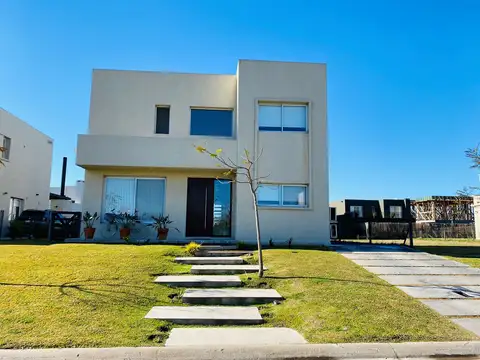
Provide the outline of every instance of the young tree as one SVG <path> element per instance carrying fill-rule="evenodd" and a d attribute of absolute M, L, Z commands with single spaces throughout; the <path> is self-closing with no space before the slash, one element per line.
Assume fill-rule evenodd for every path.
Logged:
<path fill-rule="evenodd" d="M 262 155 L 263 151 L 262 149 L 257 157 L 253 158 L 248 150 L 244 148 L 244 152 L 241 158 L 242 160 L 241 164 L 234 161 L 229 157 L 223 154 L 222 149 L 218 149 L 214 152 L 208 150 L 206 147 L 193 145 L 197 151 L 208 155 L 213 158 L 220 164 L 217 164 L 227 170 L 222 174 L 230 179 L 228 181 L 233 183 L 248 184 L 250 192 L 252 196 L 252 200 L 254 211 L 256 230 L 256 236 L 258 252 L 259 277 L 263 277 L 263 259 L 259 217 L 257 199 L 257 190 L 260 184 L 260 180 L 266 178 L 267 176 L 260 177 L 254 175 L 253 170 L 254 166 Z"/>
<path fill-rule="evenodd" d="M 476 145 L 478 146 L 474 148 L 470 148 L 465 151 L 465 156 L 466 154 L 467 158 L 471 159 L 472 163 L 471 168 L 480 168 L 480 145 Z"/>

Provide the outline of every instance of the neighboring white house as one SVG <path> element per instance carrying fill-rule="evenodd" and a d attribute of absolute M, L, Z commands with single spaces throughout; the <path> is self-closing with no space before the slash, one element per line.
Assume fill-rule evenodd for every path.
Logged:
<path fill-rule="evenodd" d="M 475 228 L 475 234 L 476 234 L 475 238 L 479 240 L 480 240 L 480 195 L 476 196 L 474 196 L 474 208 Z"/>
<path fill-rule="evenodd" d="M 47 136 L 0 107 L 0 146 L 5 147 L 6 151 L 0 154 L 5 166 L 0 168 L 0 236 L 6 234 L 8 223 L 25 209 L 47 209 L 49 205 L 49 195 L 52 158 L 53 140 Z"/>
<path fill-rule="evenodd" d="M 82 206 L 81 204 L 83 195 L 84 187 L 84 180 L 77 180 L 75 184 L 70 186 L 65 186 L 65 196 L 71 199 L 70 200 L 54 199 L 50 199 L 50 209 L 60 211 L 82 211 Z M 61 187 L 51 187 L 50 192 L 57 195 L 61 194 Z"/>
<path fill-rule="evenodd" d="M 279 243 L 293 239 L 294 244 L 327 244 L 330 238 L 329 225 L 326 86 L 326 64 L 239 60 L 236 75 L 216 75 L 137 71 L 94 70 L 93 74 L 88 135 L 79 135 L 76 164 L 85 169 L 85 188 L 82 207 L 90 212 L 137 211 L 142 222 L 148 222 L 152 215 L 169 214 L 179 232 L 171 231 L 168 239 L 222 239 L 249 242 L 255 241 L 255 223 L 251 196 L 247 184 L 232 184 L 215 179 L 224 173 L 209 156 L 195 151 L 193 144 L 202 145 L 210 149 L 222 148 L 225 155 L 239 162 L 244 149 L 249 150 L 254 159 L 264 150 L 255 170 L 258 176 L 267 176 L 258 192 L 262 238 L 267 244 L 270 238 Z"/>

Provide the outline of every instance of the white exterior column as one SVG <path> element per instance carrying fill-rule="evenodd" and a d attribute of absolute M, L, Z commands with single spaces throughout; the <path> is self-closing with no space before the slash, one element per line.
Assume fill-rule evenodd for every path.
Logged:
<path fill-rule="evenodd" d="M 480 240 L 480 196 L 474 196 L 474 211 L 475 229 L 476 237 L 474 237 L 478 240 Z"/>

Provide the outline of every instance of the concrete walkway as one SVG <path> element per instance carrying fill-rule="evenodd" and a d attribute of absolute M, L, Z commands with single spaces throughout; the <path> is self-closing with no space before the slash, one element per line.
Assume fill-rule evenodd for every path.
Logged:
<path fill-rule="evenodd" d="M 398 246 L 354 244 L 334 245 L 335 250 L 347 258 L 383 279 L 443 315 L 451 318 L 454 322 L 477 335 L 480 336 L 480 270 L 439 256 L 423 252 L 417 252 L 406 247 Z"/>
<path fill-rule="evenodd" d="M 115 360 L 119 359 L 146 360 L 253 360 L 261 359 L 268 360 L 290 360 L 307 359 L 311 360 L 358 359 L 461 359 L 477 359 L 480 355 L 480 342 L 443 342 L 439 343 L 380 343 L 324 344 L 277 345 L 204 346 L 190 346 L 182 347 L 176 346 L 168 347 L 92 348 L 7 350 L 0 350 L 0 360 L 31 360 L 35 359 L 50 360 Z"/>

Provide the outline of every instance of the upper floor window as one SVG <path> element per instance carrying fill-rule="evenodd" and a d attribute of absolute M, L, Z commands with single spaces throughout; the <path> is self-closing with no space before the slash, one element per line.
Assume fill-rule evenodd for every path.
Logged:
<path fill-rule="evenodd" d="M 330 207 L 330 221 L 336 221 L 336 208 Z"/>
<path fill-rule="evenodd" d="M 233 133 L 233 110 L 229 109 L 214 109 L 192 108 L 191 112 L 190 135 L 217 136 L 228 137 L 232 137 Z"/>
<path fill-rule="evenodd" d="M 403 218 L 403 211 L 402 206 L 390 206 L 389 208 L 389 212 L 390 218 L 400 219 Z"/>
<path fill-rule="evenodd" d="M 156 109 L 156 122 L 155 133 L 158 134 L 169 134 L 169 122 L 170 108 L 165 106 L 157 106 Z"/>
<path fill-rule="evenodd" d="M 259 128 L 260 131 L 298 131 L 303 132 L 307 131 L 307 105 L 279 104 L 259 104 L 258 118 Z"/>
<path fill-rule="evenodd" d="M 3 142 L 1 146 L 2 148 L 3 146 L 3 152 L 0 152 L 1 159 L 8 160 L 10 159 L 11 143 L 11 138 L 4 136 L 3 137 Z"/>
<path fill-rule="evenodd" d="M 355 217 L 363 218 L 363 206 L 353 205 L 355 206 L 350 206 L 350 213 Z"/>

